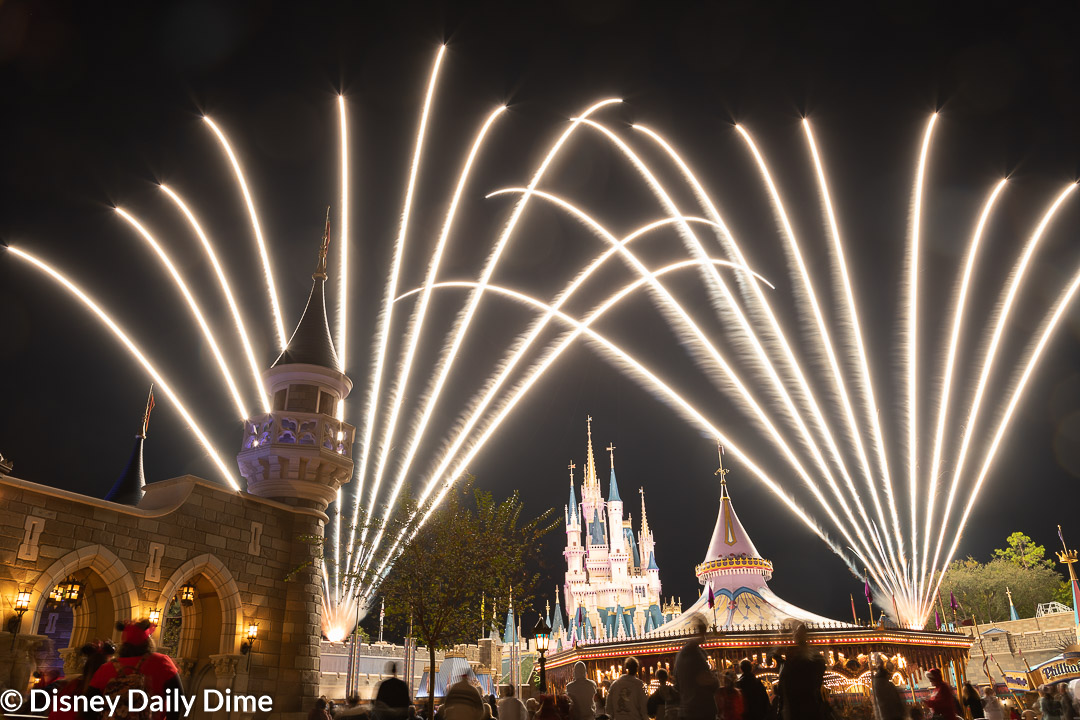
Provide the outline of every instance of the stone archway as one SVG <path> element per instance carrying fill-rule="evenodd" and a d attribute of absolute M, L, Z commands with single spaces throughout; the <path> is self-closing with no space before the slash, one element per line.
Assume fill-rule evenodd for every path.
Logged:
<path fill-rule="evenodd" d="M 203 554 L 184 563 L 169 577 L 157 601 L 157 607 L 164 609 L 184 584 L 201 576 L 213 589 L 220 603 L 220 641 L 215 654 L 238 654 L 242 640 L 243 608 L 238 587 L 229 570 L 215 555 Z M 194 651 L 193 643 L 203 621 L 196 610 L 183 614 L 183 627 L 191 625 L 191 632 L 181 631 L 180 655 Z"/>
<path fill-rule="evenodd" d="M 100 545 L 91 545 L 77 549 L 58 559 L 39 576 L 32 590 L 33 606 L 24 619 L 25 626 L 37 629 L 46 610 L 49 595 L 55 586 L 70 575 L 89 570 L 86 577 L 83 602 L 74 612 L 74 622 L 67 648 L 56 648 L 64 660 L 65 674 L 77 674 L 80 668 L 68 665 L 78 662 L 78 653 L 71 651 L 94 637 L 108 637 L 116 640 L 115 621 L 130 619 L 140 614 L 140 602 L 137 588 L 129 570 L 108 548 Z"/>
<path fill-rule="evenodd" d="M 243 607 L 237 585 L 227 567 L 215 555 L 203 554 L 186 562 L 172 574 L 165 584 L 157 602 L 163 613 L 184 584 L 192 584 L 195 589 L 195 598 L 190 605 L 181 607 L 180 630 L 174 660 L 180 669 L 187 692 L 201 694 L 204 689 L 212 688 L 222 690 L 233 687 L 238 665 L 244 618 Z M 199 720 L 209 716 L 199 708 L 194 716 Z M 246 676 L 241 683 L 246 687 Z"/>

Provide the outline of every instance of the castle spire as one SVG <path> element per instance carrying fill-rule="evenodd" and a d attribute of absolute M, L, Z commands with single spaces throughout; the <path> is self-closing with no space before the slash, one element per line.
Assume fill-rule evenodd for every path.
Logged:
<path fill-rule="evenodd" d="M 714 475 L 720 476 L 721 482 L 721 498 L 729 498 L 726 483 L 726 476 L 729 471 L 723 467 L 723 460 L 724 450 L 718 439 L 717 445 L 719 465 L 718 470 L 715 471 Z"/>
<path fill-rule="evenodd" d="M 328 206 L 325 220 L 324 233 L 319 251 L 316 269 L 312 276 L 313 280 L 325 280 L 327 277 L 327 260 L 330 238 L 329 234 L 330 230 L 330 206 Z"/>
<path fill-rule="evenodd" d="M 143 497 L 145 490 L 145 478 L 143 466 L 143 446 L 147 433 L 149 417 L 154 406 L 153 385 L 151 385 L 139 433 L 135 438 L 135 442 L 128 462 L 123 472 L 106 495 L 105 500 L 122 504 L 137 506 Z"/>
<path fill-rule="evenodd" d="M 590 414 L 587 418 L 587 454 L 586 465 L 584 469 L 585 475 L 584 479 L 586 486 L 590 484 L 594 485 L 598 484 L 592 443 L 591 426 L 592 418 Z"/>
<path fill-rule="evenodd" d="M 610 473 L 608 502 L 621 502 L 621 498 L 618 489 L 614 467 L 613 453 L 616 448 L 613 444 L 609 444 L 605 449 L 609 452 L 610 460 Z"/>
<path fill-rule="evenodd" d="M 568 512 L 570 522 L 576 522 L 579 516 L 576 497 L 573 480 L 573 472 L 576 466 L 572 460 L 567 466 L 569 471 L 570 481 Z"/>
<path fill-rule="evenodd" d="M 312 277 L 313 282 L 307 303 L 301 318 L 286 346 L 272 366 L 291 364 L 306 364 L 315 365 L 338 371 L 342 371 L 332 340 L 326 314 L 324 285 L 327 278 L 327 259 L 330 239 L 329 228 L 329 207 L 317 259 L 317 264 Z"/>
<path fill-rule="evenodd" d="M 647 520 L 643 486 L 638 488 L 641 499 L 641 533 L 643 538 L 647 537 L 650 533 Z"/>

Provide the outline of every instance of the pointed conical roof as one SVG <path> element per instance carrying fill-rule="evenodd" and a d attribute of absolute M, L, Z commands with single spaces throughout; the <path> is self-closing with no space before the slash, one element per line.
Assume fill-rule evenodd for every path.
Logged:
<path fill-rule="evenodd" d="M 145 438 L 141 435 L 137 435 L 127 466 L 121 475 L 114 484 L 104 499 L 112 502 L 135 506 L 140 502 L 144 494 L 145 484 L 145 479 L 143 467 L 143 445 Z"/>
<path fill-rule="evenodd" d="M 572 474 L 571 476 L 568 507 L 569 515 L 569 521 L 572 523 L 579 523 L 580 519 L 575 490 L 574 488 Z"/>
<path fill-rule="evenodd" d="M 301 318 L 285 348 L 271 367 L 288 364 L 309 364 L 342 371 L 333 343 L 327 319 L 325 303 L 325 283 L 327 276 L 326 268 L 329 243 L 329 208 L 328 210 L 325 230 L 316 269 L 312 276 L 313 283 L 306 306 Z"/>
<path fill-rule="evenodd" d="M 326 278 L 319 278 L 314 280 L 304 312 L 286 347 L 275 361 L 271 367 L 288 364 L 310 364 L 341 371 L 340 363 L 333 344 L 326 314 L 324 286 Z"/>
<path fill-rule="evenodd" d="M 608 502 L 621 502 L 621 498 L 619 492 L 614 468 L 613 465 L 610 471 L 609 485 Z"/>
<path fill-rule="evenodd" d="M 563 615 L 560 604 L 558 589 L 556 586 L 556 596 L 554 611 L 552 619 L 549 625 L 551 628 L 552 635 L 559 635 L 565 633 L 565 626 L 563 620 Z"/>
<path fill-rule="evenodd" d="M 705 563 L 728 557 L 739 557 L 762 558 L 757 550 L 735 512 L 724 479 L 721 486 L 721 503 L 716 523 L 705 559 Z"/>
<path fill-rule="evenodd" d="M 583 469 L 585 475 L 584 482 L 586 486 L 599 484 L 596 471 L 592 442 L 591 431 L 591 425 L 592 417 L 587 415 L 587 454 L 585 466 Z"/>
<path fill-rule="evenodd" d="M 511 644 L 515 643 L 517 639 L 516 628 L 516 624 L 514 618 L 513 608 L 511 607 L 508 612 L 503 638 L 503 644 Z"/>

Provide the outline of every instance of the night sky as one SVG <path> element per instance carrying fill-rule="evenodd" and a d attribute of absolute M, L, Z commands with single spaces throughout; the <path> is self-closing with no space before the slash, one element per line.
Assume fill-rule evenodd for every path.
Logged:
<path fill-rule="evenodd" d="M 347 97 L 351 125 L 353 298 L 348 372 L 356 383 L 348 418 L 359 426 L 370 369 L 370 345 L 398 226 L 425 84 L 439 44 L 448 43 L 416 196 L 401 289 L 418 286 L 473 134 L 496 104 L 509 104 L 473 169 L 441 278 L 474 279 L 513 206 L 513 199 L 483 197 L 503 186 L 524 185 L 569 118 L 598 99 L 618 95 L 626 103 L 597 117 L 640 149 L 687 209 L 693 200 L 663 157 L 629 123 L 645 124 L 664 135 L 691 162 L 756 269 L 777 284 L 769 296 L 831 409 L 835 405 L 802 329 L 806 328 L 766 189 L 734 123 L 748 127 L 770 162 L 819 288 L 832 311 L 828 240 L 800 120 L 809 116 L 825 158 L 869 348 L 894 481 L 905 499 L 907 467 L 897 310 L 918 148 L 929 113 L 940 110 L 927 179 L 921 279 L 923 374 L 920 465 L 926 477 L 945 327 L 968 239 L 987 193 L 1003 175 L 1012 178 L 988 227 L 960 368 L 966 390 L 954 396 L 950 432 L 956 447 L 987 321 L 1032 228 L 1080 167 L 1080 60 L 1074 39 L 1080 7 L 1074 4 L 920 3 L 829 4 L 596 2 L 437 4 L 415 3 L 161 3 L 12 2 L 0 2 L 0 241 L 40 254 L 79 282 L 133 334 L 182 393 L 230 464 L 242 436 L 235 408 L 183 300 L 150 250 L 111 209 L 118 204 L 140 217 L 169 249 L 203 301 L 250 403 L 253 387 L 225 305 L 201 247 L 155 183 L 168 182 L 192 204 L 228 267 L 264 366 L 276 357 L 269 307 L 243 198 L 202 113 L 223 125 L 245 165 L 273 259 L 287 332 L 295 325 L 306 297 L 326 204 L 338 205 L 337 93 Z M 621 495 L 638 523 L 637 487 L 644 487 L 665 591 L 690 603 L 718 505 L 715 443 L 587 347 L 579 343 L 549 372 L 470 466 L 480 486 L 501 495 L 518 488 L 532 512 L 567 502 L 566 464 L 583 464 L 586 414 L 593 415 L 598 469 L 607 491 L 607 443 L 614 442 Z M 14 461 L 16 477 L 101 497 L 124 467 L 150 380 L 97 320 L 33 268 L 0 251 L 0 453 Z M 983 559 L 1017 528 L 1053 548 L 1057 523 L 1080 544 L 1074 509 L 1080 465 L 1080 309 L 1073 306 L 1026 393 L 959 549 Z M 777 566 L 772 589 L 807 609 L 845 620 L 862 583 L 730 455 L 734 504 L 759 550 Z M 638 294 L 599 328 L 655 367 L 753 454 L 815 517 L 823 517 L 793 472 L 727 393 L 716 392 L 645 295 Z M 547 188 L 581 204 L 620 236 L 664 213 L 631 166 L 596 133 L 582 129 L 552 169 Z M 1010 324 L 978 437 L 990 435 L 1027 343 L 1080 262 L 1080 197 L 1072 197 L 1048 229 Z M 563 213 L 534 200 L 494 280 L 551 299 L 603 245 Z M 485 375 L 534 316 L 495 299 L 484 303 L 425 447 L 426 459 Z M 179 416 L 160 395 L 145 452 L 148 479 L 219 475 Z M 736 343 L 712 316 L 698 277 L 689 271 L 671 279 L 672 288 L 725 351 Z M 615 262 L 569 311 L 581 315 L 633 276 Z M 671 231 L 639 245 L 650 267 L 687 257 Z M 435 296 L 430 327 L 447 329 L 467 295 L 452 289 Z M 548 542 L 553 587 L 562 578 L 561 529 Z M 414 375 L 406 396 L 413 403 L 431 372 Z M 421 358 L 432 358 L 442 333 L 420 344 Z M 968 475 L 981 465 L 985 443 L 976 443 Z"/>

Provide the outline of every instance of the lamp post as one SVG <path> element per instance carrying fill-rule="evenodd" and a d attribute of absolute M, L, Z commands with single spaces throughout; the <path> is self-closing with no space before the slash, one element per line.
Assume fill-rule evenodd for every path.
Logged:
<path fill-rule="evenodd" d="M 14 607 L 15 615 L 9 622 L 9 629 L 12 634 L 12 649 L 16 648 L 17 636 L 21 629 L 22 617 L 29 610 L 31 594 L 29 591 L 19 591 L 14 602 Z"/>
<path fill-rule="evenodd" d="M 247 627 L 245 634 L 245 641 L 241 645 L 241 654 L 248 656 L 246 660 L 247 667 L 250 668 L 250 654 L 254 643 L 257 639 L 258 635 L 259 624 L 255 622 L 250 622 Z"/>
<path fill-rule="evenodd" d="M 546 693 L 547 686 L 546 679 L 545 654 L 549 647 L 551 629 L 547 624 L 542 614 L 534 627 L 534 641 L 539 654 L 540 674 L 540 689 L 542 693 Z"/>

